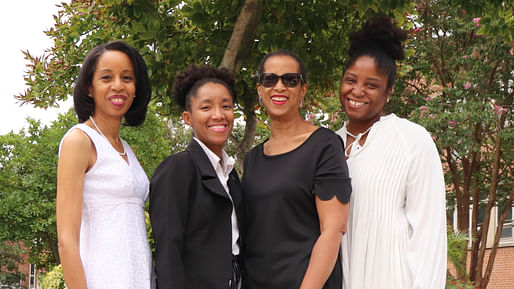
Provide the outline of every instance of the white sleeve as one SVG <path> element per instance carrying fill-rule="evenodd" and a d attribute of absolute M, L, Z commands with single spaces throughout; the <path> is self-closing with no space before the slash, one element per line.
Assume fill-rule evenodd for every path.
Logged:
<path fill-rule="evenodd" d="M 417 129 L 410 130 L 411 134 L 409 138 L 411 144 L 409 169 L 406 190 L 406 216 L 410 225 L 410 236 L 407 251 L 407 262 L 412 275 L 413 289 L 443 289 L 445 285 L 447 262 L 447 240 L 446 217 L 445 190 L 444 178 L 440 158 L 435 145 L 427 131 L 417 126 Z"/>

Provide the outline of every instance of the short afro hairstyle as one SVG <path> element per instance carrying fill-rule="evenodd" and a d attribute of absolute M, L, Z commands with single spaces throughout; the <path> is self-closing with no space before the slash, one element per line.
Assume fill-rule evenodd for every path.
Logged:
<path fill-rule="evenodd" d="M 174 101 L 184 110 L 190 110 L 190 99 L 195 96 L 200 87 L 207 83 L 217 83 L 226 87 L 232 97 L 234 104 L 236 100 L 235 84 L 234 75 L 225 68 L 217 68 L 209 65 L 197 66 L 191 64 L 182 72 L 176 75 L 174 80 L 172 96 Z"/>
<path fill-rule="evenodd" d="M 405 56 L 402 44 L 407 38 L 407 32 L 398 27 L 392 22 L 391 18 L 384 14 L 376 14 L 365 23 L 360 30 L 351 33 L 349 37 L 350 41 L 350 48 L 348 53 L 350 58 L 346 66 L 345 70 L 354 64 L 357 59 L 362 56 L 368 56 L 374 59 L 377 65 L 377 70 L 388 77 L 387 89 L 391 88 L 394 84 L 396 77 L 396 60 L 402 60 Z"/>
<path fill-rule="evenodd" d="M 73 97 L 74 101 L 74 108 L 80 122 L 86 121 L 90 116 L 94 114 L 95 108 L 95 104 L 93 99 L 89 94 L 89 88 L 91 87 L 98 60 L 102 54 L 108 51 L 119 51 L 127 55 L 130 59 L 134 69 L 136 81 L 136 92 L 134 100 L 131 106 L 124 116 L 124 124 L 130 126 L 136 126 L 140 125 L 144 122 L 148 106 L 151 96 L 151 87 L 150 80 L 148 76 L 147 67 L 142 57 L 136 49 L 124 41 L 112 41 L 105 44 L 95 47 L 86 57 L 80 69 L 75 85 Z"/>

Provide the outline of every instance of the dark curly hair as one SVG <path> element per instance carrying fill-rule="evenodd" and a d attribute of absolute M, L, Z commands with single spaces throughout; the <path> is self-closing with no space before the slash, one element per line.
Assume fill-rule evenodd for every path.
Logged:
<path fill-rule="evenodd" d="M 354 64 L 357 59 L 362 56 L 369 56 L 375 59 L 377 66 L 377 70 L 388 77 L 387 89 L 392 87 L 396 78 L 396 66 L 395 61 L 404 59 L 405 56 L 402 44 L 407 38 L 407 32 L 398 27 L 392 22 L 391 18 L 384 14 L 376 14 L 365 23 L 360 30 L 351 33 L 349 37 L 350 41 L 349 60 L 346 66 L 345 70 Z"/>
<path fill-rule="evenodd" d="M 183 72 L 175 76 L 172 95 L 175 102 L 177 104 L 184 110 L 190 110 L 190 100 L 192 96 L 194 97 L 200 87 L 207 83 L 217 83 L 226 87 L 232 97 L 233 101 L 236 102 L 236 95 L 234 86 L 235 84 L 234 76 L 225 68 L 218 68 L 208 65 L 201 66 L 189 65 Z"/>
<path fill-rule="evenodd" d="M 78 77 L 75 84 L 73 96 L 74 102 L 74 109 L 78 117 L 79 122 L 85 122 L 90 116 L 94 114 L 95 104 L 93 99 L 89 94 L 89 89 L 92 85 L 92 81 L 98 60 L 102 54 L 108 51 L 119 51 L 127 55 L 130 59 L 134 68 L 136 83 L 136 92 L 134 100 L 131 106 L 124 116 L 124 124 L 130 126 L 136 126 L 140 125 L 144 122 L 148 106 L 151 96 L 151 87 L 146 64 L 142 57 L 136 49 L 124 41 L 112 41 L 105 44 L 95 47 L 86 57 L 80 69 Z"/>

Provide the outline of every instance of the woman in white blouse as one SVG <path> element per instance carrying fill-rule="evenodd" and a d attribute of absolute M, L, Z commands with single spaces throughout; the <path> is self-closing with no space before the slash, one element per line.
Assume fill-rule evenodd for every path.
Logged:
<path fill-rule="evenodd" d="M 391 96 L 396 75 L 395 61 L 405 58 L 401 42 L 406 39 L 406 32 L 396 27 L 386 15 L 377 15 L 364 24 L 362 28 L 350 35 L 349 62 L 342 77 L 339 99 L 349 119 L 338 132 L 345 143 L 345 152 L 353 188 L 347 234 L 343 238 L 342 244 L 343 264 L 343 289 L 391 288 L 398 289 L 428 289 L 445 288 L 447 246 L 446 242 L 445 189 L 442 167 L 437 150 L 429 134 L 423 127 L 392 114 L 385 115 L 383 108 Z"/>

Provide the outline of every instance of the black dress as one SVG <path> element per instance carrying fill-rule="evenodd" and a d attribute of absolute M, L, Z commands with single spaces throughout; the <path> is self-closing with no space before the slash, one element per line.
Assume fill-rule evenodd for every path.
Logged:
<path fill-rule="evenodd" d="M 345 158 L 343 143 L 339 136 L 326 128 L 319 128 L 302 144 L 291 152 L 270 156 L 264 155 L 262 143 L 251 150 L 245 158 L 243 186 L 245 212 L 244 261 L 247 273 L 246 289 L 299 289 L 309 263 L 312 249 L 320 234 L 320 225 L 315 203 L 315 195 L 324 200 L 328 200 L 335 196 L 343 203 L 349 203 L 351 191 L 351 185 Z M 340 289 L 342 285 L 341 261 L 339 257 L 336 265 L 323 289 Z"/>

